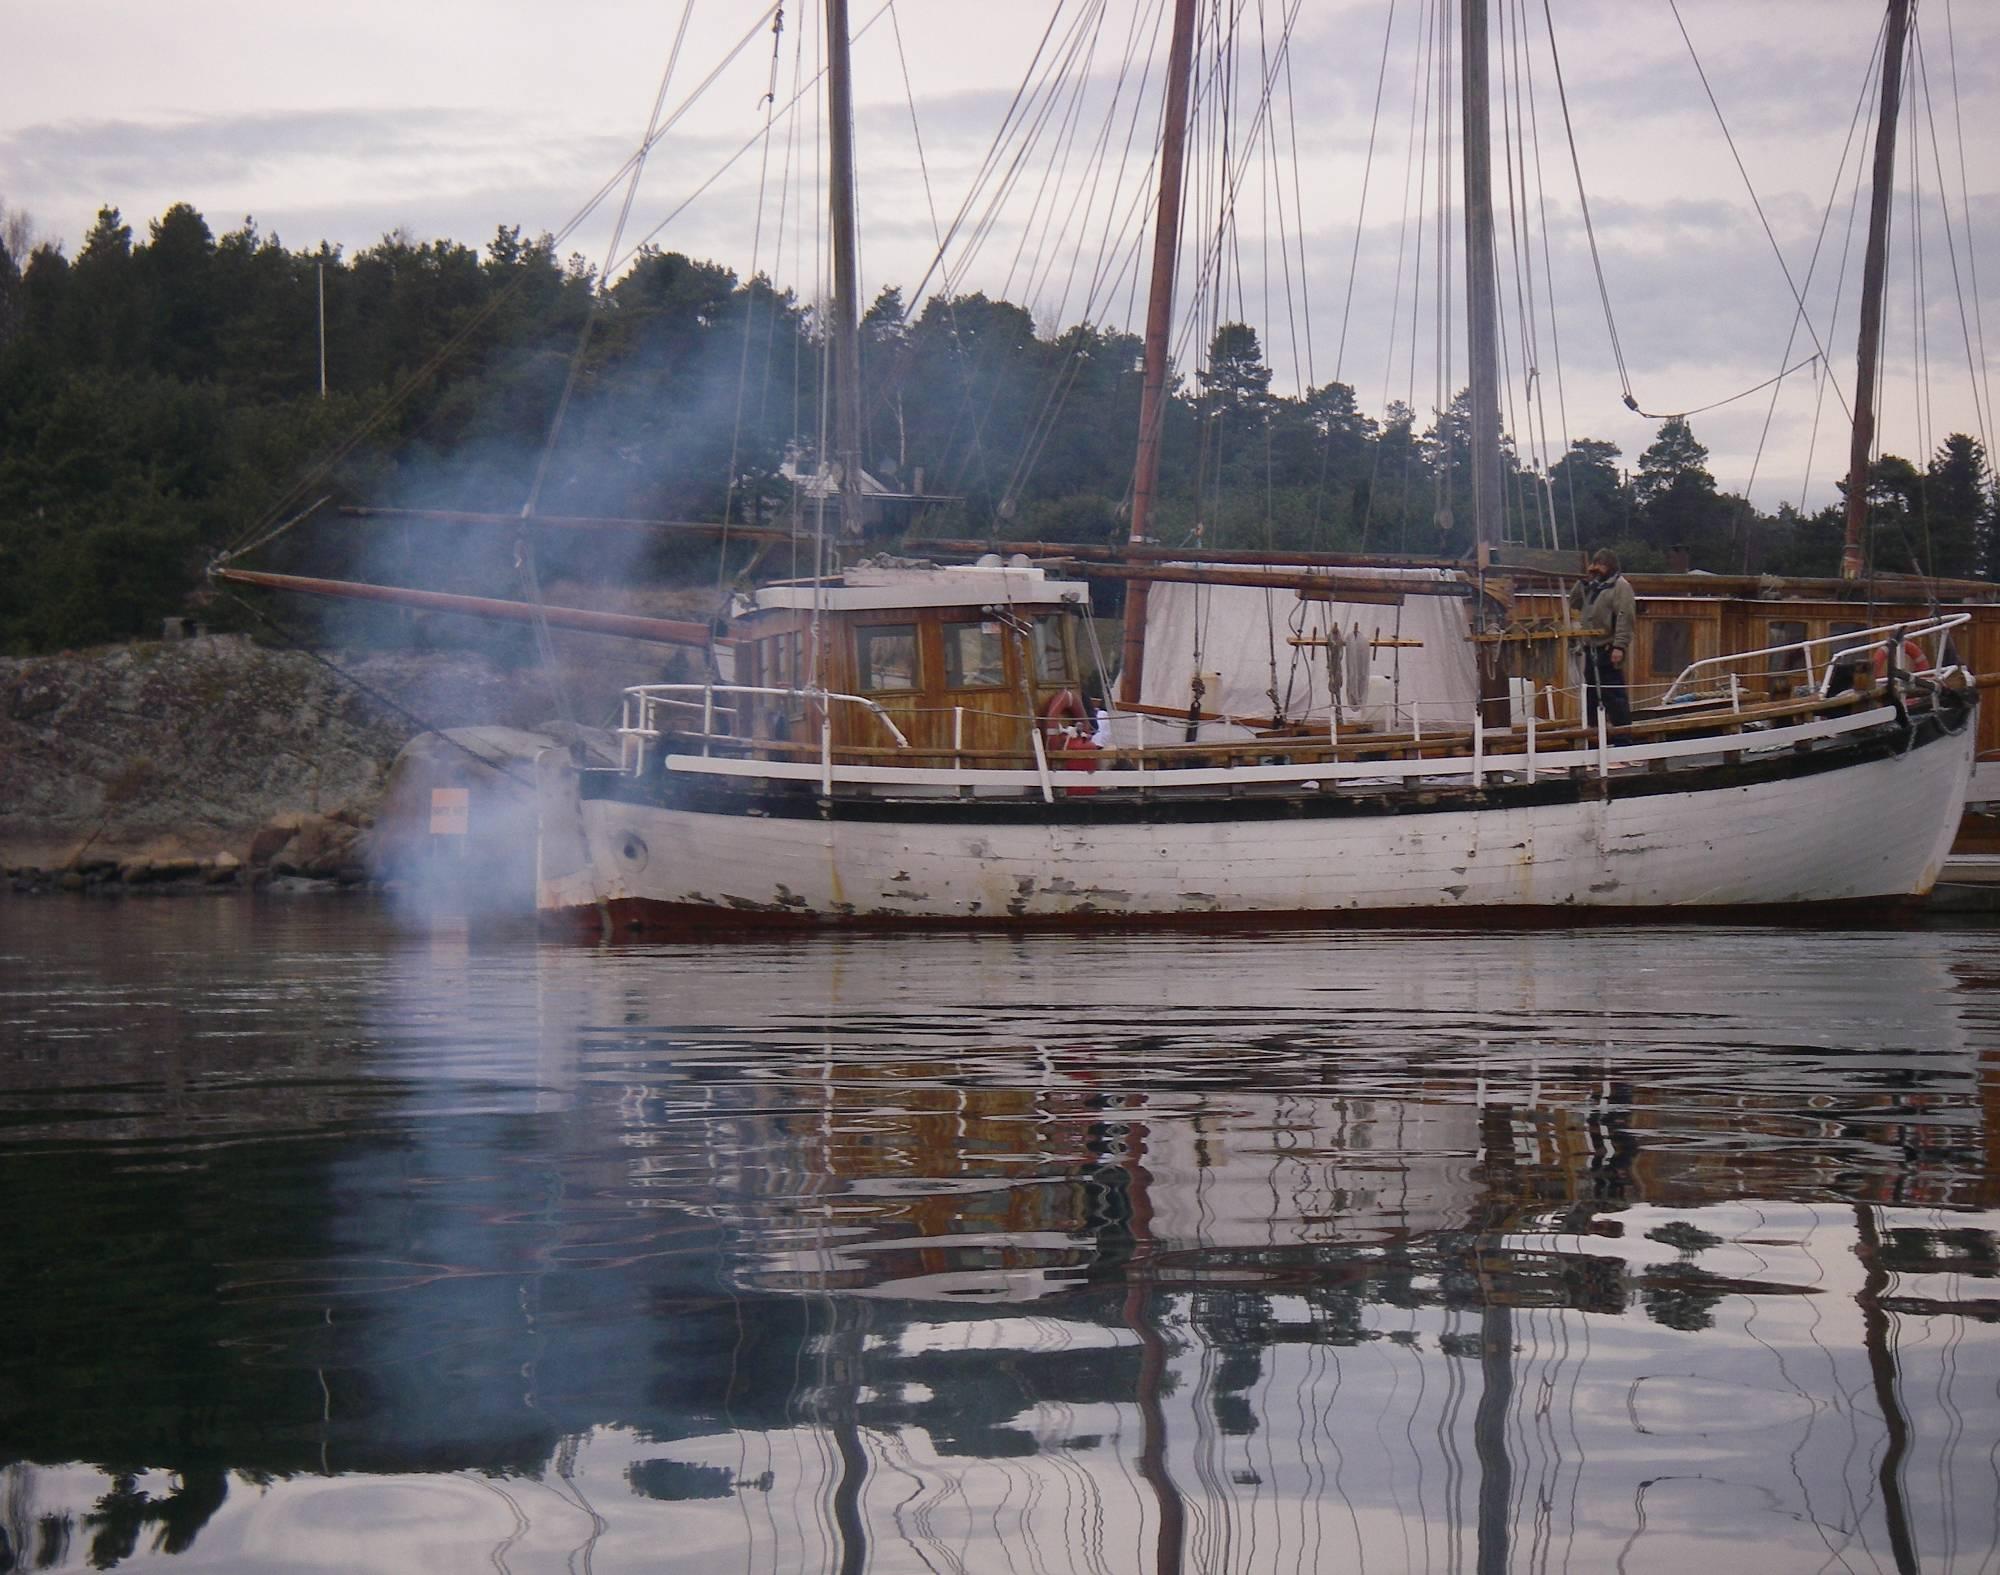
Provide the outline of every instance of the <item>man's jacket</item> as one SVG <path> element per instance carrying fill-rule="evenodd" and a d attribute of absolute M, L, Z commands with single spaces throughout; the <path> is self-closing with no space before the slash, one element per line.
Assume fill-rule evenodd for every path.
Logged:
<path fill-rule="evenodd" d="M 1628 581 L 1621 575 L 1606 581 L 1594 582 L 1586 578 L 1571 589 L 1569 605 L 1579 614 L 1590 648 L 1632 650 L 1636 632 L 1636 596 Z"/>

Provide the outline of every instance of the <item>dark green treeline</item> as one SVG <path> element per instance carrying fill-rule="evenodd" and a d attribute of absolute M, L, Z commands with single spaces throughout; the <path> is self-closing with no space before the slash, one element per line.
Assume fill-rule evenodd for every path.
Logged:
<path fill-rule="evenodd" d="M 504 226 L 483 249 L 395 234 L 359 253 L 290 250 L 249 223 L 220 237 L 184 203 L 136 232 L 106 208 L 72 259 L 0 207 L 0 650 L 19 653 L 152 633 L 164 616 L 194 612 L 226 627 L 232 608 L 203 595 L 203 565 L 278 513 L 296 483 L 326 467 L 299 499 L 514 512 L 533 494 L 542 513 L 763 521 L 786 516 L 788 445 L 809 456 L 819 428 L 823 369 L 817 315 L 788 292 L 714 264 L 651 250 L 601 294 L 588 266 Z M 979 294 L 927 301 L 915 315 L 888 289 L 865 316 L 863 356 L 868 467 L 890 487 L 959 497 L 923 520 L 925 532 L 1105 541 L 1122 533 L 1140 391 L 1137 337 L 1080 325 L 1046 337 L 1023 308 Z M 1165 448 L 1159 538 L 1207 545 L 1458 554 L 1470 545 L 1465 400 L 1424 428 L 1403 404 L 1369 417 L 1344 383 L 1277 395 L 1254 328 L 1221 324 L 1198 375 L 1176 378 Z M 1508 453 L 1509 537 L 1539 544 L 1551 514 L 1564 542 L 1619 545 L 1629 566 L 1833 573 L 1842 531 L 1837 512 L 1763 514 L 1717 487 L 1689 424 L 1674 419 L 1630 462 L 1610 442 L 1577 439 L 1541 488 Z M 1995 484 L 1980 443 L 1954 433 L 1922 467 L 1885 455 L 1873 483 L 1874 557 L 1884 568 L 1975 574 L 1987 563 Z M 381 530 L 351 523 L 282 537 L 258 563 L 306 572 L 368 575 L 493 594 L 521 593 L 508 544 L 431 536 L 384 557 Z M 713 582 L 714 547 L 623 543 L 588 534 L 549 547 L 545 578 Z M 321 394 L 319 299 L 324 288 L 326 395 Z"/>

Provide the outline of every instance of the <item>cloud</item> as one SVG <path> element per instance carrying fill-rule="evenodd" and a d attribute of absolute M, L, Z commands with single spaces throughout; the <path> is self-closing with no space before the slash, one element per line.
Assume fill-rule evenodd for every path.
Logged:
<path fill-rule="evenodd" d="M 607 52 L 526 5 L 490 7 L 474 43 L 447 6 L 413 17 L 376 0 L 311 59 L 288 45 L 284 71 L 195 0 L 172 17 L 134 12 L 73 93 L 31 84 L 8 106 L 27 123 L 0 129 L 0 194 L 74 242 L 103 202 L 137 220 L 186 199 L 223 227 L 248 212 L 296 246 L 326 238 L 354 249 L 395 228 L 477 244 L 502 223 L 556 230 L 626 159 L 659 65 L 640 48 Z M 1795 304 L 1669 11 L 1619 2 L 1557 8 L 1558 37 L 1603 264 L 1635 390 L 1650 409 L 1698 403 L 1752 385 L 1811 350 L 1806 335 L 1783 357 Z M 1431 405 L 1436 142 L 1417 198 L 1410 112 L 1428 93 L 1419 6 L 1397 6 L 1384 70 L 1385 0 L 1303 6 L 1276 123 L 1299 150 L 1296 197 L 1286 170 L 1284 236 L 1306 253 L 1292 308 L 1284 300 L 1275 197 L 1246 192 L 1223 281 L 1233 315 L 1257 324 L 1281 383 L 1293 381 L 1296 295 L 1310 292 L 1314 364 L 1296 375 L 1324 382 L 1345 334 L 1343 373 L 1371 411 L 1389 394 Z M 1012 294 L 1052 333 L 1083 315 L 1124 328 L 1143 310 L 1130 287 L 1150 254 L 1149 164 L 1166 38 L 1156 9 L 1111 7 L 1066 95 L 1032 119 L 1033 143 L 1002 201 L 990 173 L 948 258 L 953 288 Z M 1717 3 L 1680 6 L 1794 278 L 1801 283 L 1832 191 L 1835 209 L 1809 299 L 1830 351 L 1851 363 L 1859 237 L 1848 232 L 1851 179 L 1866 133 L 1837 165 L 1881 13 L 1876 0 L 1768 0 L 1755 7 Z M 932 216 L 949 225 L 985 161 L 1049 15 L 1046 9 L 935 6 L 899 12 L 924 160 L 911 142 L 903 56 L 880 28 L 857 48 L 864 289 L 918 282 L 936 245 Z M 1538 18 L 1533 7 L 1522 48 L 1536 63 L 1536 105 L 1571 430 L 1609 437 L 1635 456 L 1654 428 L 1622 408 Z M 1931 137 L 1953 186 L 1961 117 L 1975 181 L 2000 95 L 2000 6 L 1920 17 L 1919 89 L 1908 119 L 1927 194 L 1936 183 Z M 626 241 L 648 233 L 760 127 L 770 50 L 760 39 L 651 160 Z M 761 267 L 809 297 L 815 280 L 822 158 L 807 145 L 819 114 L 810 96 L 793 131 L 780 121 L 762 196 Z M 759 218 L 759 159 L 754 149 L 658 235 L 659 244 L 748 272 Z M 1926 230 L 1926 313 L 1937 431 L 1974 425 L 1957 302 L 1941 225 Z M 1899 219 L 1885 444 L 1916 451 L 1912 331 L 1906 223 Z M 1749 474 L 1763 407 L 1749 401 L 1697 419 L 1725 486 Z M 1405 203 L 1412 229 L 1429 224 L 1419 319 L 1394 274 Z M 1811 403 L 1788 383 L 1770 441 L 1802 472 Z M 1352 310 L 1342 319 L 1371 129 L 1377 139 Z M 66 7 L 43 10 L 44 58 L 79 52 Z M 601 260 L 616 198 L 562 248 Z M 1979 251 L 2000 245 L 2000 198 L 1974 194 Z M 596 32 L 654 40 L 664 26 L 636 11 Z M 1241 61 L 1238 134 L 1259 72 L 1253 36 Z M 1091 207 L 1087 168 L 1117 91 L 1102 173 Z M 1214 230 L 1214 180 L 1196 177 L 1204 216 L 1190 228 Z M 799 37 L 788 25 L 779 87 L 786 96 Z M 1555 371 L 1547 310 L 1541 311 L 1543 378 Z M 1846 247 L 1845 307 L 1834 323 L 1831 297 Z M 1964 290 L 1972 290 L 1961 217 L 1955 217 Z M 741 30 L 732 16 L 705 43 L 718 48 Z M 1503 293 L 1513 292 L 1509 239 L 1502 238 Z M 305 109 L 271 107 L 279 81 Z M 1008 171 L 1027 133 L 1017 128 L 1001 160 Z M 1455 375 L 1462 382 L 1463 323 L 1456 319 Z M 1085 308 L 1100 262 L 1107 280 Z M 77 0 L 108 16 L 112 0 Z M 158 68 L 177 49 L 184 69 Z"/>
<path fill-rule="evenodd" d="M 520 121 L 495 111 L 412 108 L 392 113 L 356 108 L 162 118 L 86 120 L 34 125 L 0 136 L 0 185 L 13 203 L 35 212 L 45 228 L 78 237 L 98 204 L 117 205 L 130 215 L 160 212 L 173 201 L 187 200 L 213 214 L 258 213 L 311 231 L 350 212 L 392 213 L 423 235 L 439 233 L 430 215 L 433 204 L 463 212 L 468 195 L 483 195 L 491 205 L 473 235 L 487 235 L 501 219 L 523 220 L 537 228 L 560 223 L 591 173 L 615 169 L 626 149 L 604 136 L 524 136 Z M 563 192 L 557 201 L 525 216 L 518 195 Z M 374 237 L 327 224 L 325 237 L 354 245 Z"/>

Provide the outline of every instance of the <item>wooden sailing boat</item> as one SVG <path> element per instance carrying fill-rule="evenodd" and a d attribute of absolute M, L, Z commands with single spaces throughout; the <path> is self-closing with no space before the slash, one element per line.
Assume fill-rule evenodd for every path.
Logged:
<path fill-rule="evenodd" d="M 1935 881 L 1959 818 L 1981 729 L 2000 750 L 2000 715 L 1980 715 L 1969 672 L 2000 669 L 1994 589 L 1913 583 L 1859 600 L 1852 582 L 1769 584 L 1710 576 L 1644 576 L 1634 689 L 1644 705 L 1628 736 L 1584 725 L 1578 695 L 1561 680 L 1574 638 L 1561 575 L 1498 548 L 1498 444 L 1482 0 L 1462 0 L 1476 559 L 1470 564 L 1371 561 L 1330 555 L 1169 552 L 1146 541 L 1161 434 L 1196 5 L 1176 0 L 1130 542 L 1116 550 L 1033 543 L 938 543 L 970 564 L 863 563 L 739 596 L 721 640 L 705 625 L 219 569 L 223 581 L 378 599 L 728 651 L 728 679 L 628 691 L 616 769 L 580 768 L 551 752 L 540 774 L 540 908 L 605 933 L 676 923 L 1142 923 L 1517 910 L 1647 912 L 1913 900 Z M 845 0 L 826 0 L 832 163 L 834 425 L 819 493 L 826 562 L 856 557 L 861 501 L 852 125 Z M 1323 652 L 1324 698 L 1260 709 L 1197 670 L 1190 685 L 1168 669 L 1175 599 L 1196 589 L 1206 599 L 1291 597 L 1308 612 L 1296 643 Z M 1088 613 L 1090 578 L 1129 587 L 1117 700 L 1101 718 L 1089 675 L 1107 671 Z M 1450 692 L 1416 701 L 1371 680 L 1379 652 L 1399 661 L 1416 645 L 1455 674 Z M 1881 226 L 1871 230 L 1869 283 L 1880 291 Z M 1878 219 L 1885 215 L 1888 159 L 1878 144 Z"/>
<path fill-rule="evenodd" d="M 1499 476 L 1483 94 L 1484 4 L 1466 0 L 1467 208 L 1479 557 L 1471 569 L 1389 570 L 1316 561 L 1224 568 L 1191 560 L 1099 567 L 1132 580 L 1117 716 L 1086 738 L 1078 647 L 1087 629 L 1087 586 L 1019 556 L 988 555 L 966 568 L 870 565 L 750 592 L 732 610 L 738 681 L 628 690 L 617 769 L 581 769 L 551 757 L 541 773 L 540 908 L 609 933 L 684 923 L 1114 924 L 1525 910 L 1635 912 L 1906 901 L 1928 891 L 1950 846 L 1973 763 L 1975 698 L 1958 656 L 1971 615 L 1957 612 L 1844 629 L 1786 617 L 1779 639 L 1722 640 L 1723 608 L 1713 609 L 1718 652 L 1685 660 L 1663 707 L 1618 739 L 1543 709 L 1504 621 L 1561 592 L 1547 572 L 1505 570 L 1492 549 Z M 1440 597 L 1479 609 L 1468 634 L 1489 644 L 1473 703 L 1456 716 L 1391 717 L 1366 731 L 1324 725 L 1252 731 L 1194 707 L 1183 728 L 1149 722 L 1143 695 L 1148 585 L 1179 580 L 1283 590 L 1344 608 Z M 1177 0 L 1130 553 L 1141 559 L 1158 440 L 1195 6 Z M 845 105 L 845 6 L 828 0 L 834 142 L 835 368 L 847 379 L 834 403 L 844 539 L 854 537 L 852 126 Z M 1864 681 L 1876 651 L 1885 654 L 1880 684 Z"/>

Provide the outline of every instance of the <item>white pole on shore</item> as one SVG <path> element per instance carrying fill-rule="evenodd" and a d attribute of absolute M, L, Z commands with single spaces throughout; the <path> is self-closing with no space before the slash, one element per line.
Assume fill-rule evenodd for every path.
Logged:
<path fill-rule="evenodd" d="M 324 283 L 324 261 L 316 264 L 318 309 L 319 373 L 319 390 L 322 401 L 327 398 L 326 349 Z"/>

